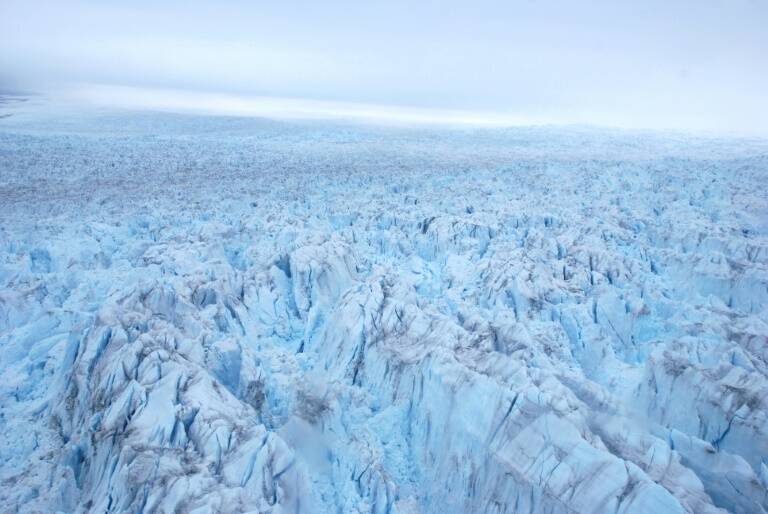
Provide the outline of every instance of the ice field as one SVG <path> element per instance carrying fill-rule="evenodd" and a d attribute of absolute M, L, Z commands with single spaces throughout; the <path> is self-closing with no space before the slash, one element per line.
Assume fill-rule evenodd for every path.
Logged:
<path fill-rule="evenodd" d="M 768 141 L 570 127 L 489 129 L 385 126 L 134 112 L 48 111 L 35 102 L 4 98 L 0 121 L 0 503 L 2 512 L 451 514 L 458 513 L 762 513 L 768 509 Z"/>

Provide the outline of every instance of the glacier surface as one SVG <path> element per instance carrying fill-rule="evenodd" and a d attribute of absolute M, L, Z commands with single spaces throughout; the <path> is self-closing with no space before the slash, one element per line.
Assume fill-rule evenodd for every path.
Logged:
<path fill-rule="evenodd" d="M 766 513 L 768 501 L 768 142 L 582 128 L 449 129 L 405 128 L 127 112 L 76 112 L 41 114 L 31 104 L 5 105 L 0 137 L 0 502 L 8 512 L 201 513 L 219 512 L 428 514 L 477 513 Z"/>

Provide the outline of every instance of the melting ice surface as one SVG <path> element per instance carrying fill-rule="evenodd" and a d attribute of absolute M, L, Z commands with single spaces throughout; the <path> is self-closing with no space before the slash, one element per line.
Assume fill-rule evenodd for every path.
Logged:
<path fill-rule="evenodd" d="M 460 129 L 389 128 L 124 112 L 42 116 L 14 103 L 0 121 L 0 502 L 7 512 L 318 513 L 760 513 L 768 507 L 768 142 L 574 128 Z"/>

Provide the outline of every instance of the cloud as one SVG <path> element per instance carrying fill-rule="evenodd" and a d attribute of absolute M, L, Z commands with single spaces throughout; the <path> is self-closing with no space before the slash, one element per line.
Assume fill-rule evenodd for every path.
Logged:
<path fill-rule="evenodd" d="M 768 132 L 768 67 L 761 65 L 768 50 L 768 36 L 763 26 L 768 14 L 766 2 L 658 2 L 570 2 L 554 0 L 511 2 L 408 2 L 397 0 L 380 4 L 342 1 L 261 3 L 238 1 L 213 5 L 201 2 L 96 2 L 81 0 L 63 2 L 6 0 L 0 7 L 0 86 L 54 91 L 77 82 L 356 103 L 405 106 L 424 109 L 493 112 L 503 116 L 615 125 Z"/>

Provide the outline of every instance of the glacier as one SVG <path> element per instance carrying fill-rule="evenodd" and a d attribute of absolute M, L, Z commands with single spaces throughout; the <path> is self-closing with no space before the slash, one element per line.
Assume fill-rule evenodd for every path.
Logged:
<path fill-rule="evenodd" d="M 768 141 L 578 127 L 465 128 L 373 126 L 340 122 L 307 122 L 124 111 L 50 110 L 35 107 L 35 99 L 0 106 L 0 238 L 0 502 L 5 512 L 202 513 L 206 512 L 430 514 L 477 513 L 765 513 L 768 507 Z"/>

